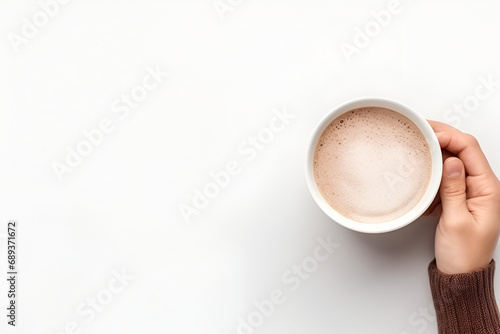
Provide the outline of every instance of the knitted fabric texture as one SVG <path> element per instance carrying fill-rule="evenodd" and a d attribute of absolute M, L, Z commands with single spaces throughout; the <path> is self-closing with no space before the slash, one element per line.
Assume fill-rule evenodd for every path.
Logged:
<path fill-rule="evenodd" d="M 428 270 L 431 289 L 437 320 L 439 334 L 496 334 L 500 333 L 500 317 L 494 294 L 494 278 L 495 262 L 492 260 L 488 266 L 482 269 L 470 273 L 449 275 L 439 271 L 435 260 L 430 263 Z"/>

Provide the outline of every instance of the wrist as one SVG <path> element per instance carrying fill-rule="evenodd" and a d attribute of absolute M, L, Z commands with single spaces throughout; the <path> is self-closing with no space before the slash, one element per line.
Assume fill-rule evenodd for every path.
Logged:
<path fill-rule="evenodd" d="M 454 259 L 450 261 L 442 261 L 436 256 L 436 264 L 437 268 L 441 273 L 450 275 L 459 274 L 465 274 L 480 270 L 486 267 L 491 263 L 492 257 L 484 260 L 474 261 L 470 260 L 466 261 L 461 261 L 458 259 Z"/>

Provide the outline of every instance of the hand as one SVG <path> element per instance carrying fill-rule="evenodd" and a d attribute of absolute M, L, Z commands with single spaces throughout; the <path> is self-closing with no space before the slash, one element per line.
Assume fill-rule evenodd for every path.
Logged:
<path fill-rule="evenodd" d="M 435 237 L 435 254 L 437 266 L 440 271 L 447 274 L 467 273 L 485 267 L 491 262 L 498 239 L 500 228 L 500 182 L 492 170 L 476 139 L 471 135 L 463 133 L 449 125 L 434 121 L 429 121 L 436 134 L 443 152 L 444 163 L 442 180 L 440 190 L 438 195 L 425 214 L 435 214 L 440 215 Z"/>

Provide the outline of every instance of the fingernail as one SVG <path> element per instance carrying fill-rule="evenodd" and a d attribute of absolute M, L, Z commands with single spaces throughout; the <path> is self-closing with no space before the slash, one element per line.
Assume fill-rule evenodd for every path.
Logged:
<path fill-rule="evenodd" d="M 461 176 L 462 175 L 462 171 L 463 169 L 461 161 L 457 158 L 451 158 L 446 161 L 445 166 L 445 171 L 446 175 L 450 178 L 456 178 Z"/>

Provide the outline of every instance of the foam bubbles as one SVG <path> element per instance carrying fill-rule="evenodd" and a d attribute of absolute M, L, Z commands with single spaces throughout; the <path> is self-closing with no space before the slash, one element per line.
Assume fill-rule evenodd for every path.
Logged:
<path fill-rule="evenodd" d="M 424 136 L 415 124 L 408 118 L 392 110 L 379 107 L 365 107 L 348 111 L 337 118 L 324 130 L 315 148 L 313 169 L 316 182 L 323 196 L 332 207 L 347 218 L 366 223 L 381 223 L 400 217 L 412 209 L 425 193 L 431 177 L 431 153 Z"/>

